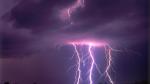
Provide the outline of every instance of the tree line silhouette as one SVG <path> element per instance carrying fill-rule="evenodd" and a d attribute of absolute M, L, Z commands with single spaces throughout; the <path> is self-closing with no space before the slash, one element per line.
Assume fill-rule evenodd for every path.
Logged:
<path fill-rule="evenodd" d="M 4 82 L 4 84 L 12 84 L 10 83 L 7 81 L 8 82 Z M 38 84 L 35 82 L 33 83 L 31 84 Z M 19 84 L 17 83 L 12 83 L 15 84 Z"/>

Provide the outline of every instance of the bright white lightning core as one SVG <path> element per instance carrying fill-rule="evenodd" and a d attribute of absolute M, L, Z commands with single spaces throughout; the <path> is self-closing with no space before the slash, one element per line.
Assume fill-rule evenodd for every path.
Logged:
<path fill-rule="evenodd" d="M 107 64 L 106 68 L 104 72 L 105 73 L 98 73 L 101 74 L 105 74 L 106 78 L 108 78 L 108 82 L 111 84 L 115 84 L 114 83 L 110 75 L 110 71 L 112 59 L 111 53 L 112 49 L 110 46 L 104 43 L 100 43 L 88 42 L 73 42 L 69 43 L 69 44 L 73 45 L 77 58 L 77 65 L 76 63 L 77 67 L 75 79 L 75 84 L 82 84 L 82 73 L 83 73 L 81 68 L 81 64 L 83 61 L 80 53 L 78 48 L 76 47 L 82 47 L 84 45 L 88 47 L 88 52 L 87 50 L 88 54 L 88 58 L 92 61 L 90 61 L 90 67 L 88 69 L 88 84 L 94 84 L 94 80 L 93 79 L 94 73 L 93 73 L 95 68 L 97 68 L 95 69 L 99 71 L 98 72 L 100 71 L 95 60 L 94 56 L 94 52 L 92 50 L 93 48 L 98 47 L 103 47 L 105 50 L 106 55 L 104 56 L 106 56 Z M 87 64 L 88 66 L 88 63 Z"/>
<path fill-rule="evenodd" d="M 89 50 L 88 48 L 90 56 L 92 60 L 91 67 L 90 66 L 90 71 L 89 78 L 90 84 L 93 84 L 92 78 L 92 74 L 95 61 L 93 56 L 92 53 L 91 49 L 92 47 L 93 46 L 89 45 Z"/>

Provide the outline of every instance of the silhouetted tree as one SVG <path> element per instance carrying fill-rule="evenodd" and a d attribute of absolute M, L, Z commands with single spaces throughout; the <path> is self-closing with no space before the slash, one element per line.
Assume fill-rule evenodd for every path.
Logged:
<path fill-rule="evenodd" d="M 7 82 L 4 82 L 4 84 L 9 84 L 8 80 Z"/>
<path fill-rule="evenodd" d="M 135 83 L 133 84 L 148 84 L 148 81 L 147 80 L 143 80 Z"/>

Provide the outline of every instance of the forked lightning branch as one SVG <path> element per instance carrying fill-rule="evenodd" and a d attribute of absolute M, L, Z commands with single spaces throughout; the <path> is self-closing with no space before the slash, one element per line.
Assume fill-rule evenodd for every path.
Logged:
<path fill-rule="evenodd" d="M 84 80 L 82 80 L 82 76 L 84 73 L 85 72 L 81 70 L 84 68 L 81 68 L 81 66 L 83 62 L 83 60 L 85 63 L 85 65 L 91 66 L 89 67 L 88 68 L 88 78 L 87 76 L 88 80 L 88 84 L 94 84 L 94 78 L 93 80 L 94 75 L 94 71 L 95 69 L 99 72 L 100 70 L 97 64 L 94 56 L 94 51 L 92 50 L 96 47 L 100 47 L 105 49 L 105 54 L 107 62 L 105 70 L 103 73 L 99 73 L 100 75 L 102 74 L 106 75 L 105 76 L 108 80 L 109 84 L 114 84 L 114 83 L 111 77 L 110 72 L 111 65 L 112 61 L 112 57 L 111 53 L 113 49 L 107 44 L 103 43 L 89 42 L 70 42 L 69 44 L 73 46 L 74 48 L 74 52 L 76 53 L 77 61 L 76 65 L 77 65 L 76 71 L 75 80 L 74 84 L 82 84 Z M 86 61 L 85 62 L 84 59 L 82 58 L 83 53 L 81 56 L 82 51 L 79 52 L 80 48 L 84 47 L 82 46 L 87 46 L 87 52 L 89 54 L 85 56 L 87 56 L 85 59 L 88 58 L 88 60 L 90 60 L 90 63 Z"/>

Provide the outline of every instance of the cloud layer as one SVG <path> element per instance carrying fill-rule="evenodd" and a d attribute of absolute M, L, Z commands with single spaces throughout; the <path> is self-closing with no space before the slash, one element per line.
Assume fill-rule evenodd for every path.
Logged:
<path fill-rule="evenodd" d="M 65 41 L 77 39 L 88 38 L 92 38 L 101 40 L 102 39 L 109 40 L 113 43 L 117 44 L 120 43 L 124 43 L 128 45 L 131 45 L 136 43 L 140 43 L 146 41 L 147 35 L 147 19 L 146 0 L 131 0 L 121 1 L 117 0 L 113 1 L 107 0 L 86 0 L 85 2 L 85 6 L 84 8 L 80 8 L 73 13 L 71 17 L 72 21 L 73 19 L 74 24 L 70 25 L 67 21 L 62 21 L 59 17 L 59 11 L 66 7 L 75 2 L 75 0 L 70 1 L 68 0 L 55 0 L 51 1 L 47 0 L 36 0 L 38 1 L 32 0 L 25 0 L 27 1 L 21 0 L 23 1 L 17 1 L 16 0 L 17 4 L 12 2 L 13 6 L 9 8 L 9 11 L 7 11 L 1 16 L 2 42 L 2 56 L 0 57 L 15 57 L 19 56 L 19 57 L 30 53 L 30 54 L 39 49 L 38 48 L 37 46 L 42 44 L 44 49 L 44 46 L 53 44 L 57 45 L 57 43 L 61 44 L 61 42 L 64 43 Z M 3 10 L 7 10 L 7 7 L 6 9 L 4 8 Z M 40 50 L 42 48 L 40 47 L 39 47 Z"/>

